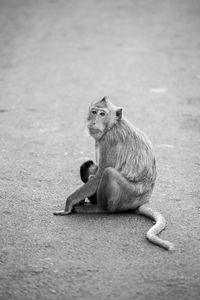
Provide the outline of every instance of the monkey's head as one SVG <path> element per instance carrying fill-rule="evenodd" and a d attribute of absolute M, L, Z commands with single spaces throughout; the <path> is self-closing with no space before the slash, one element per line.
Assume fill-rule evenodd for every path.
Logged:
<path fill-rule="evenodd" d="M 116 124 L 121 120 L 122 116 L 122 108 L 118 108 L 109 101 L 107 97 L 104 97 L 103 99 L 97 102 L 92 104 L 89 108 L 88 121 L 88 129 L 90 134 L 95 140 L 99 140 L 102 136 Z"/>

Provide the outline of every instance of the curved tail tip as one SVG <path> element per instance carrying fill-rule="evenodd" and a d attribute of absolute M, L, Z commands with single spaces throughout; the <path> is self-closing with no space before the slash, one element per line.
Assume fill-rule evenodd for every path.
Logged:
<path fill-rule="evenodd" d="M 168 241 L 166 249 L 172 252 L 173 251 L 175 251 L 175 248 L 174 243 L 173 245 L 170 241 L 169 243 Z"/>

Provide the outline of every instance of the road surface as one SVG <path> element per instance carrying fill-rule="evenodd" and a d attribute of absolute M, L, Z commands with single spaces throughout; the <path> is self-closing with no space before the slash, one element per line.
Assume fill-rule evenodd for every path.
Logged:
<path fill-rule="evenodd" d="M 87 0 L 83 1 L 45 0 L 0 0 L 0 160 L 1 164 L 0 185 L 0 300 L 67 299 L 87 299 L 190 300 L 200 298 L 200 179 L 200 33 L 200 2 L 196 0 L 187 1 L 129 0 Z M 65 217 L 54 217 L 53 211 L 63 208 L 66 196 L 80 184 L 79 166 L 87 158 L 94 158 L 93 140 L 86 134 L 85 125 L 88 104 L 92 101 L 107 95 L 116 105 L 124 107 L 124 113 L 129 120 L 148 134 L 154 146 L 157 158 L 158 176 L 156 187 L 152 197 L 152 205 L 164 214 L 167 220 L 167 228 L 160 236 L 175 243 L 176 252 L 170 253 L 151 244 L 145 238 L 145 234 L 152 224 L 150 220 L 132 214 L 102 215 L 72 215 Z"/>

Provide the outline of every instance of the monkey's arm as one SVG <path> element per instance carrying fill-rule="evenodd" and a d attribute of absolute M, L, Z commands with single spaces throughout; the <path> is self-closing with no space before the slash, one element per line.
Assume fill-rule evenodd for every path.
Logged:
<path fill-rule="evenodd" d="M 65 210 L 55 212 L 54 215 L 66 215 L 71 213 L 74 205 L 75 205 L 81 201 L 82 200 L 92 195 L 96 192 L 98 186 L 101 178 L 101 172 L 98 172 L 97 175 L 92 178 L 86 183 L 76 190 L 76 191 L 69 195 L 66 201 Z"/>
<path fill-rule="evenodd" d="M 65 209 L 61 211 L 54 212 L 54 215 L 66 215 L 71 213 L 73 209 L 73 206 L 80 202 L 82 200 L 93 195 L 97 190 L 99 184 L 103 173 L 106 167 L 110 166 L 111 165 L 107 163 L 108 150 L 105 148 L 101 150 L 101 154 L 99 160 L 99 168 L 96 175 L 70 195 L 68 197 L 66 201 Z M 113 154 L 113 158 L 114 156 L 114 151 L 112 151 L 112 147 L 109 147 L 109 152 Z"/>
<path fill-rule="evenodd" d="M 68 208 L 68 206 L 73 205 L 73 206 L 79 202 L 83 199 L 84 199 L 94 194 L 96 191 L 100 181 L 101 176 L 97 175 L 92 178 L 86 183 L 76 190 L 76 191 L 69 195 L 66 201 L 66 208 Z"/>

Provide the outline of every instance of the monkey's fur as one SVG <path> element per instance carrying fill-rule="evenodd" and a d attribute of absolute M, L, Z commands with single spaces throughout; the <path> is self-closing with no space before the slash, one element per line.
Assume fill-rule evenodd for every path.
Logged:
<path fill-rule="evenodd" d="M 88 120 L 88 129 L 90 134 L 95 140 L 97 166 L 91 161 L 87 162 L 81 176 L 85 184 L 78 189 L 67 198 L 64 212 L 60 211 L 53 213 L 56 215 L 66 215 L 73 212 L 78 213 L 110 213 L 127 211 L 131 210 L 138 214 L 144 215 L 152 219 L 157 223 L 147 232 L 147 238 L 153 243 L 168 250 L 173 250 L 173 244 L 167 241 L 163 240 L 157 236 L 165 227 L 165 219 L 161 214 L 152 210 L 148 205 L 155 184 L 156 176 L 156 164 L 155 157 L 151 144 L 146 135 L 134 126 L 122 116 L 122 108 L 115 107 L 106 97 L 101 100 L 91 105 L 89 109 Z M 94 204 L 96 200 L 98 205 L 91 205 L 77 206 L 84 198 L 94 197 Z M 95 167 L 91 173 L 90 167 Z"/>
<path fill-rule="evenodd" d="M 96 173 L 98 169 L 98 168 L 92 160 L 89 160 L 82 164 L 80 168 L 80 174 L 81 180 L 85 183 L 93 177 Z M 91 204 L 97 204 L 97 199 L 96 192 L 95 194 L 87 198 L 90 200 Z"/>

